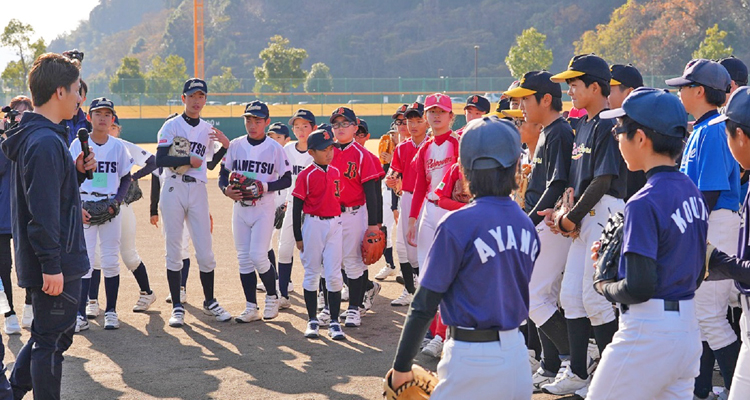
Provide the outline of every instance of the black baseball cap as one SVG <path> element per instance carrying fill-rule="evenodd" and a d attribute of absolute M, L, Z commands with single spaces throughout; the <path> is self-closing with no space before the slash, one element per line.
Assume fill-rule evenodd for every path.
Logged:
<path fill-rule="evenodd" d="M 570 62 L 567 70 L 552 76 L 551 79 L 554 82 L 561 83 L 569 79 L 577 78 L 584 75 L 588 75 L 602 80 L 608 83 L 611 79 L 611 73 L 608 65 L 606 61 L 592 53 L 590 54 L 583 54 L 574 56 Z"/>
<path fill-rule="evenodd" d="M 339 107 L 333 111 L 329 120 L 330 123 L 332 123 L 336 117 L 342 116 L 350 122 L 357 123 L 357 119 L 356 115 L 352 109 L 345 107 Z"/>
<path fill-rule="evenodd" d="M 611 119 L 621 117 L 626 115 L 640 124 L 649 128 L 660 134 L 672 137 L 683 138 L 687 136 L 687 112 L 678 97 L 671 94 L 667 90 L 642 87 L 634 90 L 624 100 L 621 108 L 603 111 L 599 114 L 601 119 Z"/>
<path fill-rule="evenodd" d="M 208 90 L 206 82 L 204 80 L 197 78 L 190 78 L 184 83 L 183 90 L 183 95 L 190 95 L 198 91 L 202 91 L 204 94 L 208 94 Z"/>
<path fill-rule="evenodd" d="M 406 104 L 402 104 L 392 116 L 392 119 L 396 119 L 399 116 L 405 116 L 405 114 L 408 108 L 408 105 Z"/>
<path fill-rule="evenodd" d="M 322 124 L 318 125 L 317 129 L 321 129 L 326 131 L 330 134 L 333 135 L 332 125 L 325 123 L 320 123 Z"/>
<path fill-rule="evenodd" d="M 246 105 L 243 117 L 252 116 L 265 119 L 269 119 L 269 111 L 268 107 L 266 103 L 259 100 L 254 100 Z"/>
<path fill-rule="evenodd" d="M 610 86 L 616 86 L 623 85 L 630 88 L 638 88 L 643 86 L 643 79 L 641 74 L 636 67 L 630 64 L 625 65 L 619 64 L 615 64 L 610 67 L 612 77 L 610 81 Z"/>
<path fill-rule="evenodd" d="M 334 144 L 333 134 L 328 131 L 324 129 L 317 129 L 311 133 L 308 137 L 307 141 L 307 145 L 308 149 L 319 150 L 323 150 L 330 146 Z"/>
<path fill-rule="evenodd" d="M 289 137 L 290 136 L 289 129 L 286 125 L 280 122 L 275 122 L 269 126 L 268 131 L 269 134 L 272 133 L 283 135 L 287 137 Z"/>
<path fill-rule="evenodd" d="M 405 118 L 409 118 L 410 115 L 414 113 L 418 114 L 418 117 L 423 117 L 424 113 L 424 104 L 419 102 L 415 102 L 410 105 L 408 105 L 404 113 L 403 114 Z"/>
<path fill-rule="evenodd" d="M 750 127 L 750 86 L 742 86 L 733 92 L 728 101 L 721 114 L 710 121 L 708 125 L 714 125 L 724 121 L 729 120 L 747 127 Z"/>
<path fill-rule="evenodd" d="M 298 109 L 295 113 L 289 120 L 288 125 L 293 126 L 295 119 L 302 119 L 311 123 L 312 127 L 316 125 L 316 120 L 314 115 L 311 111 L 304 109 Z"/>
<path fill-rule="evenodd" d="M 719 64 L 725 67 L 729 73 L 732 80 L 736 83 L 740 85 L 746 85 L 748 81 L 748 68 L 745 63 L 731 55 L 730 57 L 719 60 Z"/>
<path fill-rule="evenodd" d="M 675 87 L 681 87 L 694 84 L 698 84 L 722 91 L 727 91 L 731 85 L 731 78 L 726 68 L 715 61 L 704 59 L 694 59 L 687 63 L 687 64 L 681 77 L 664 80 L 667 85 Z"/>
<path fill-rule="evenodd" d="M 480 111 L 487 114 L 490 110 L 491 105 L 489 100 L 485 97 L 480 95 L 472 95 L 467 98 L 465 107 L 463 108 L 465 109 L 469 107 L 475 107 Z"/>
<path fill-rule="evenodd" d="M 507 168 L 516 164 L 521 154 L 521 147 L 520 136 L 514 125 L 508 121 L 493 115 L 473 120 L 467 124 L 460 139 L 459 148 L 459 159 L 464 169 L 470 170 L 493 169 L 501 166 Z"/>
<path fill-rule="evenodd" d="M 551 81 L 552 74 L 547 71 L 532 71 L 526 73 L 521 79 L 518 86 L 503 93 L 506 96 L 512 98 L 520 98 L 535 94 L 535 93 L 548 94 L 555 98 L 562 98 L 562 93 L 561 84 Z"/>
<path fill-rule="evenodd" d="M 357 122 L 359 129 L 359 130 L 363 130 L 366 134 L 369 134 L 369 129 L 367 123 L 364 119 L 358 118 L 357 117 Z"/>
<path fill-rule="evenodd" d="M 104 97 L 94 99 L 90 104 L 89 109 L 89 114 L 96 110 L 101 109 L 109 109 L 115 115 L 114 102 Z"/>

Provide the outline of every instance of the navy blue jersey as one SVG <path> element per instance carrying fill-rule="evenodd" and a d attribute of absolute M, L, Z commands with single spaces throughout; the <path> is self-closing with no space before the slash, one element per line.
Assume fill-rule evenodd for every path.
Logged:
<path fill-rule="evenodd" d="M 574 188 L 576 201 L 580 197 L 595 177 L 607 175 L 614 176 L 607 194 L 613 197 L 621 199 L 626 195 L 626 173 L 627 169 L 613 135 L 612 130 L 616 121 L 612 119 L 600 119 L 599 114 L 588 120 L 584 117 L 577 122 L 574 146 L 572 150 L 570 176 L 570 182 L 569 186 Z"/>
<path fill-rule="evenodd" d="M 570 125 L 563 118 L 559 118 L 541 131 L 533 157 L 531 161 L 532 168 L 525 197 L 525 212 L 530 212 L 535 206 L 548 186 L 556 181 L 563 181 L 566 185 L 568 184 L 572 150 L 574 139 L 573 131 Z"/>
<path fill-rule="evenodd" d="M 727 142 L 724 122 L 709 126 L 708 122 L 719 113 L 712 111 L 697 121 L 684 149 L 680 170 L 689 176 L 701 191 L 721 191 L 714 210 L 725 209 L 736 211 L 740 208 L 740 178 L 739 165 L 730 152 Z"/>
<path fill-rule="evenodd" d="M 750 229 L 750 193 L 749 191 L 744 200 L 741 213 L 743 217 L 742 218 L 738 247 L 738 258 L 745 260 L 750 260 L 750 232 L 747 231 Z M 742 294 L 750 295 L 750 285 L 742 284 L 736 281 L 736 285 Z"/>
<path fill-rule="evenodd" d="M 439 309 L 444 322 L 448 325 L 479 329 L 508 330 L 516 328 L 528 317 L 529 295 L 529 282 L 535 260 L 539 253 L 540 245 L 536 230 L 529 218 L 510 197 L 481 197 L 461 209 L 447 214 L 438 225 L 433 243 L 427 254 L 421 286 L 444 295 Z"/>
<path fill-rule="evenodd" d="M 689 178 L 680 172 L 674 171 L 658 172 L 649 177 L 645 186 L 628 201 L 625 207 L 623 246 L 618 276 L 622 279 L 626 276 L 622 259 L 626 253 L 635 253 L 655 260 L 657 264 L 658 282 L 653 298 L 676 301 L 692 299 L 697 288 L 697 280 L 705 262 L 706 245 L 709 213 L 702 194 Z"/>

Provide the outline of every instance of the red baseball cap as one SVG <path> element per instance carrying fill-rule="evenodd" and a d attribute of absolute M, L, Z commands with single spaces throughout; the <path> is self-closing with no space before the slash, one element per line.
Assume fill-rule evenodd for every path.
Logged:
<path fill-rule="evenodd" d="M 452 102 L 449 96 L 439 93 L 435 93 L 426 97 L 424 108 L 425 112 L 426 111 L 434 107 L 437 107 L 447 112 L 452 112 Z"/>

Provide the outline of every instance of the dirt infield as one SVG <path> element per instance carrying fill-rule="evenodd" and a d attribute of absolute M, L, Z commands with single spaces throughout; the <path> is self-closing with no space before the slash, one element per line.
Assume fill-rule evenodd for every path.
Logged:
<path fill-rule="evenodd" d="M 92 321 L 90 330 L 77 335 L 65 358 L 62 389 L 64 399 L 381 399 L 381 378 L 391 365 L 406 312 L 406 307 L 391 307 L 389 303 L 401 293 L 402 287 L 391 278 L 385 281 L 372 312 L 365 314 L 360 328 L 344 328 L 349 340 L 343 342 L 333 342 L 322 329 L 322 339 L 310 340 L 303 338 L 307 315 L 301 293 L 302 269 L 296 256 L 292 275 L 297 292 L 291 294 L 292 309 L 282 311 L 277 319 L 267 322 L 259 321 L 248 324 L 220 323 L 201 313 L 202 296 L 197 267 L 193 261 L 187 290 L 186 327 L 173 329 L 166 324 L 172 307 L 163 300 L 168 293 L 164 263 L 164 243 L 161 230 L 149 225 L 148 200 L 134 202 L 138 223 L 137 247 L 148 270 L 157 301 L 147 313 L 138 314 L 130 311 L 139 296 L 133 275 L 123 267 L 118 308 L 121 324 L 120 330 L 104 331 L 102 316 Z M 235 316 L 244 310 L 245 302 L 238 276 L 237 262 L 231 231 L 231 201 L 219 192 L 215 179 L 208 183 L 209 199 L 214 220 L 213 248 L 217 258 L 216 295 L 222 306 Z M 5 362 L 11 363 L 29 334 L 26 329 L 21 336 L 2 336 L 7 346 Z M 437 361 L 421 355 L 415 361 L 434 371 Z M 23 303 L 22 289 L 14 288 L 16 303 Z M 370 268 L 372 277 L 384 264 L 382 260 Z M 143 182 L 144 199 L 148 199 L 150 186 Z M 551 399 L 557 396 L 535 395 L 534 400 Z M 259 303 L 263 304 L 263 293 L 258 293 Z M 104 288 L 100 289 L 100 298 L 104 299 Z"/>

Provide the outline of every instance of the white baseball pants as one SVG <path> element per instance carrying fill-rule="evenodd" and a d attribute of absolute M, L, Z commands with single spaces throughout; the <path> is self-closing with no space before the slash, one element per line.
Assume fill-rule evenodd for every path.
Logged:
<path fill-rule="evenodd" d="M 304 270 L 303 289 L 309 291 L 317 291 L 319 287 L 321 272 L 326 281 L 326 287 L 328 291 L 341 291 L 343 287 L 343 278 L 340 270 L 342 261 L 342 225 L 340 216 L 329 219 L 322 219 L 316 216 L 305 215 L 302 231 L 304 250 L 300 255 Z"/>

